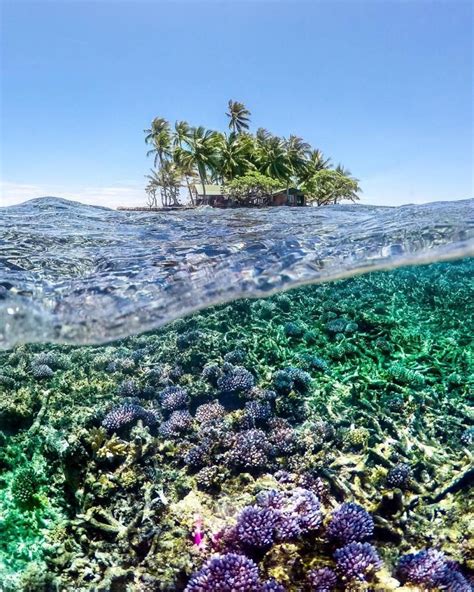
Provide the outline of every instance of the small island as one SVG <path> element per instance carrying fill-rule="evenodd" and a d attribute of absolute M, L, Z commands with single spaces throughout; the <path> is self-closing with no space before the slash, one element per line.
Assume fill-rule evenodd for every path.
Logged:
<path fill-rule="evenodd" d="M 295 134 L 283 139 L 262 128 L 258 128 L 255 134 L 249 132 L 251 112 L 241 102 L 230 100 L 226 114 L 228 121 L 228 131 L 224 132 L 207 129 L 202 126 L 193 127 L 185 121 L 176 121 L 173 128 L 167 120 L 161 117 L 154 118 L 149 129 L 144 130 L 146 144 L 150 147 L 146 155 L 154 158 L 154 166 L 146 177 L 147 209 L 172 209 L 201 206 L 226 207 L 250 207 L 326 205 L 336 204 L 344 200 L 357 201 L 361 190 L 357 179 L 341 165 L 331 167 L 331 160 Z M 183 187 L 187 203 L 183 203 Z"/>

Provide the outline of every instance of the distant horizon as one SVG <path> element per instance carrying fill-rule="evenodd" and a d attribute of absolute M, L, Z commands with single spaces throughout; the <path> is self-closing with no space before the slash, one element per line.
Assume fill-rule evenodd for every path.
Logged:
<path fill-rule="evenodd" d="M 125 207 L 141 207 L 146 208 L 146 204 L 134 205 L 128 205 L 108 206 L 99 204 L 95 201 L 91 201 L 89 202 L 58 195 L 40 195 L 18 202 L 7 204 L 0 203 L 0 208 L 5 207 L 12 207 L 25 204 L 31 201 L 43 199 L 58 199 L 89 206 L 109 209 L 114 210 Z M 365 206 L 384 207 L 388 208 L 393 207 L 401 207 L 415 205 L 426 205 L 442 203 L 452 203 L 464 201 L 474 200 L 474 197 L 464 197 L 466 198 L 461 198 L 446 200 L 439 200 L 416 203 L 412 202 L 401 203 L 396 205 L 385 204 L 367 203 L 360 201 L 355 203 L 347 202 L 342 202 L 336 205 L 337 207 L 347 205 L 356 207 Z M 334 204 L 319 206 L 320 208 L 334 207 Z M 312 206 L 308 205 L 307 207 L 319 207 L 315 205 Z M 277 206 L 280 207 L 289 207 L 287 206 Z"/>
<path fill-rule="evenodd" d="M 361 204 L 392 206 L 464 199 L 473 194 L 472 27 L 473 3 L 463 0 L 428 2 L 371 1 L 235 0 L 231 2 L 188 0 L 177 2 L 128 0 L 104 2 L 32 0 L 4 0 L 1 5 L 1 71 L 2 75 L 0 205 L 10 205 L 45 195 L 67 195 L 69 199 L 106 207 L 146 205 L 145 178 L 153 162 L 147 157 L 143 131 L 157 115 L 173 122 L 180 119 L 212 129 L 225 130 L 227 100 L 240 100 L 251 110 L 251 131 L 263 126 L 281 137 L 296 133 L 337 163 L 343 163 L 361 183 Z M 157 35 L 144 33 L 152 23 Z M 284 43 L 275 43 L 275 39 L 289 39 Z M 181 18 L 186 4 L 186 19 Z"/>

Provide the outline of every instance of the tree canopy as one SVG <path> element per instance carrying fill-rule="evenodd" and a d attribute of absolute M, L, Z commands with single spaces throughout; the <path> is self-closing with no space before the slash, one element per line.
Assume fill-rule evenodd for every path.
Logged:
<path fill-rule="evenodd" d="M 302 138 L 293 134 L 287 138 L 278 136 L 263 128 L 258 128 L 254 135 L 249 131 L 251 113 L 242 102 L 229 100 L 227 113 L 229 131 L 214 131 L 201 126 L 191 126 L 187 121 L 176 121 L 173 127 L 165 118 L 156 117 L 144 132 L 149 149 L 146 155 L 154 158 L 154 168 L 147 177 L 148 183 L 146 189 L 150 203 L 156 204 L 158 192 L 163 206 L 179 204 L 179 187 L 188 187 L 191 203 L 194 203 L 193 183 L 198 177 L 205 193 L 207 183 L 212 182 L 221 185 L 225 194 L 238 205 L 265 204 L 269 194 L 276 189 L 296 187 L 305 192 L 308 200 L 316 205 L 328 205 L 345 200 L 356 201 L 361 190 L 358 181 L 340 165 L 332 169 L 330 159 L 324 156 L 320 149 L 314 148 Z"/>

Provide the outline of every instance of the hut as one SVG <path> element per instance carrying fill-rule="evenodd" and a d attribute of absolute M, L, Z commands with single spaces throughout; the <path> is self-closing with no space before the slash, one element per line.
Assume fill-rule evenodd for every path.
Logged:
<path fill-rule="evenodd" d="M 194 195 L 195 204 L 199 206 L 206 205 L 214 207 L 228 207 L 231 205 L 228 198 L 223 193 L 221 185 L 205 184 L 203 189 L 203 184 L 194 184 L 191 189 Z"/>
<path fill-rule="evenodd" d="M 222 186 L 210 184 L 203 185 L 198 183 L 193 185 L 192 189 L 196 205 L 208 205 L 214 207 L 219 207 L 223 208 L 230 207 L 235 207 L 234 203 L 230 200 L 228 196 L 224 194 Z M 263 206 L 306 206 L 306 199 L 304 193 L 300 190 L 294 187 L 278 189 L 272 193 L 270 203 L 256 204 Z"/>

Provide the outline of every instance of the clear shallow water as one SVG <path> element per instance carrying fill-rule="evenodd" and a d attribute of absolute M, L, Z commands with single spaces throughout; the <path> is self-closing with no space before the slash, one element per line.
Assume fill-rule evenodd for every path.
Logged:
<path fill-rule="evenodd" d="M 263 299 L 244 299 L 201 311 L 154 331 L 99 346 L 32 344 L 0 352 L 0 591 L 5 592 L 215 592 L 322 592 L 310 585 L 313 570 L 326 565 L 336 584 L 325 592 L 471 592 L 474 579 L 473 542 L 471 536 L 474 422 L 470 401 L 474 386 L 472 335 L 474 323 L 473 258 L 365 274 L 335 282 L 307 286 Z M 244 574 L 252 572 L 263 585 L 218 588 L 206 565 L 217 552 L 244 554 Z M 368 562 L 358 578 L 339 562 L 335 552 L 355 554 L 343 545 L 354 527 L 356 545 L 368 544 Z M 357 504 L 362 518 L 336 528 L 339 538 L 330 538 L 341 504 Z M 426 548 L 434 555 L 434 566 L 419 556 L 411 573 L 400 573 L 399 564 L 407 554 Z M 272 490 L 285 500 L 275 516 L 259 504 Z M 236 575 L 225 558 L 225 582 Z M 193 578 L 210 578 L 205 587 L 194 587 Z M 282 586 L 261 587 L 275 577 Z M 258 516 L 246 523 L 248 511 Z"/>
<path fill-rule="evenodd" d="M 324 209 L 236 211 L 203 210 L 162 215 L 128 214 L 47 198 L 0 211 L 0 592 L 212 592 L 217 586 L 207 562 L 219 551 L 226 580 L 244 575 L 258 579 L 255 585 L 240 585 L 239 592 L 295 592 L 319 590 L 313 571 L 325 565 L 334 579 L 333 592 L 472 592 L 474 565 L 470 526 L 474 421 L 470 400 L 474 386 L 472 341 L 473 311 L 472 201 L 400 208 L 342 207 Z M 355 502 L 362 513 L 354 544 L 369 544 L 363 573 L 350 573 L 355 551 L 347 549 L 348 527 L 333 527 L 340 509 Z M 399 570 L 407 554 L 428 548 L 435 567 L 417 556 L 413 570 Z M 238 553 L 245 565 L 242 573 L 235 574 L 228 553 Z M 273 512 L 265 508 L 266 495 L 281 497 Z M 102 345 L 83 345 L 126 335 L 132 336 Z M 311 285 L 280 293 L 305 282 Z M 249 510 L 259 517 L 246 522 Z"/>
<path fill-rule="evenodd" d="M 158 214 L 118 212 L 54 198 L 40 198 L 21 205 L 0 209 L 0 349 L 27 342 L 99 343 L 156 328 L 174 319 L 210 305 L 242 297 L 259 297 L 305 283 L 327 280 L 376 269 L 467 256 L 473 253 L 473 200 L 391 208 L 354 205 L 323 208 L 250 210 L 200 210 Z"/>

